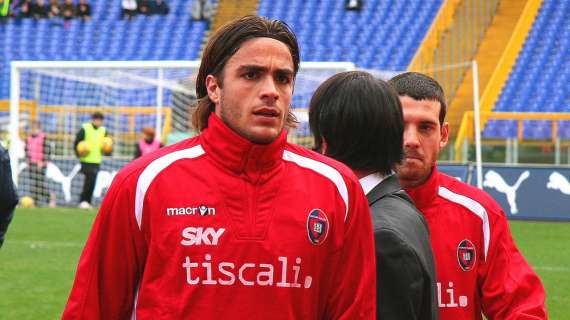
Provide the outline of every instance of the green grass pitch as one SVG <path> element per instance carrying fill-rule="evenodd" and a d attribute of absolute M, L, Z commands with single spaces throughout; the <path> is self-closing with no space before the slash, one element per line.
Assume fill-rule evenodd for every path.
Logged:
<path fill-rule="evenodd" d="M 0 252 L 0 319 L 59 319 L 67 298 L 73 280 L 77 262 L 95 215 L 95 210 L 61 209 L 18 209 L 13 222 L 8 232 L 6 241 Z M 511 222 L 512 231 L 518 246 L 541 277 L 545 285 L 547 293 L 547 305 L 551 319 L 567 319 L 567 312 L 570 301 L 570 251 L 566 249 L 570 241 L 570 223 L 520 222 Z"/>

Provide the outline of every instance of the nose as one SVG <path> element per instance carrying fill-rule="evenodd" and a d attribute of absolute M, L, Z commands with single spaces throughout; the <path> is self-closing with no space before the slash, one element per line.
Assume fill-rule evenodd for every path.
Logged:
<path fill-rule="evenodd" d="M 274 103 L 279 97 L 279 93 L 277 89 L 277 85 L 272 77 L 266 77 L 262 83 L 261 86 L 261 92 L 260 90 L 261 99 L 267 101 L 265 102 Z"/>
<path fill-rule="evenodd" d="M 418 148 L 420 144 L 419 145 L 419 140 L 418 133 L 416 129 L 411 127 L 406 127 L 404 131 L 404 135 L 403 140 L 404 144 L 404 148 Z"/>

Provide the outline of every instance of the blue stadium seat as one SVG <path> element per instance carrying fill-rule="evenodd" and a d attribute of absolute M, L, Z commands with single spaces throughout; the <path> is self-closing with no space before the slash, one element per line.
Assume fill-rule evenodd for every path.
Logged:
<path fill-rule="evenodd" d="M 570 65 L 568 57 L 570 53 L 570 0 L 545 0 L 521 51 L 497 102 L 495 106 L 495 111 L 509 111 L 520 112 L 524 111 L 543 112 L 570 112 L 570 87 L 569 83 Z M 551 139 L 551 123 L 542 121 L 525 124 L 524 137 L 531 139 Z M 559 137 L 566 139 L 570 138 L 570 127 L 567 122 L 558 129 Z M 483 136 L 494 134 L 492 126 L 487 126 Z M 516 126 L 515 122 L 508 126 Z"/>
<path fill-rule="evenodd" d="M 365 2 L 362 10 L 358 12 L 344 10 L 344 1 L 328 0 L 260 0 L 258 7 L 258 15 L 286 20 L 297 34 L 300 43 L 302 60 L 307 61 L 332 61 L 336 60 L 351 61 L 364 68 L 388 70 L 401 70 L 407 67 L 437 12 L 441 4 L 441 0 L 415 1 L 406 1 L 370 0 Z M 352 48 L 359 49 L 353 52 Z"/>
<path fill-rule="evenodd" d="M 32 19 L 10 20 L 4 24 L 0 24 L 0 31 L 5 36 L 0 40 L 4 53 L 0 58 L 0 65 L 6 66 L 0 74 L 0 99 L 9 99 L 9 63 L 13 60 L 129 60 L 135 59 L 156 60 L 160 59 L 181 60 L 194 60 L 198 58 L 208 24 L 204 22 L 191 21 L 189 8 L 190 4 L 187 0 L 166 0 L 170 7 L 170 14 L 166 16 L 138 16 L 130 21 L 119 20 L 120 1 L 91 0 L 93 18 L 88 22 L 73 20 L 65 25 L 47 20 L 37 20 Z M 168 48 L 173 44 L 173 49 Z"/>

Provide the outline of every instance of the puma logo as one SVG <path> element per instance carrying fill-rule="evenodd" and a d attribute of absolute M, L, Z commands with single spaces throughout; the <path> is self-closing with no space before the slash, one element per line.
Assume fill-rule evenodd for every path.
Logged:
<path fill-rule="evenodd" d="M 93 196 L 95 198 L 100 198 L 104 196 L 104 191 L 109 188 L 117 172 L 118 171 L 111 171 L 113 172 L 105 171 L 99 171 L 97 175 L 96 181 L 94 189 Z"/>
<path fill-rule="evenodd" d="M 546 186 L 549 189 L 559 190 L 562 193 L 566 195 L 570 195 L 570 184 L 567 179 L 563 175 L 558 172 L 555 171 L 549 176 L 549 180 Z"/>
<path fill-rule="evenodd" d="M 80 165 L 76 164 L 68 175 L 64 175 L 60 169 L 56 165 L 48 161 L 46 171 L 46 177 L 56 182 L 61 184 L 62 188 L 62 192 L 64 193 L 64 198 L 66 202 L 71 202 L 71 183 L 73 179 L 80 170 Z"/>
<path fill-rule="evenodd" d="M 506 195 L 508 203 L 510 207 L 511 214 L 515 214 L 519 212 L 516 204 L 516 192 L 520 186 L 522 182 L 530 176 L 530 172 L 528 170 L 523 172 L 514 185 L 508 185 L 502 177 L 496 172 L 490 169 L 485 175 L 483 184 L 485 187 L 494 189 L 501 193 L 503 193 Z"/>

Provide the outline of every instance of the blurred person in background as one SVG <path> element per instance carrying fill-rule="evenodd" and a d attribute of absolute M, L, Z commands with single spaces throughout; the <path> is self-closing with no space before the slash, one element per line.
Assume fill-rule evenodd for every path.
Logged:
<path fill-rule="evenodd" d="M 485 192 L 438 171 L 436 163 L 439 153 L 448 143 L 448 124 L 445 119 L 447 109 L 443 90 L 437 81 L 426 75 L 414 72 L 407 72 L 396 76 L 389 81 L 397 91 L 402 105 L 404 124 L 403 144 L 405 155 L 402 163 L 397 170 L 400 182 L 424 216 L 429 226 L 431 243 L 436 261 L 436 267 L 440 320 L 480 320 L 482 312 L 488 320 L 522 319 L 547 319 L 544 288 L 541 281 L 516 246 L 511 234 L 506 216 L 500 206 Z"/>
<path fill-rule="evenodd" d="M 22 0 L 14 6 L 14 10 L 16 18 L 28 18 L 32 17 L 32 4 L 31 0 Z"/>
<path fill-rule="evenodd" d="M 169 7 L 167 3 L 165 1 L 161 0 L 155 0 L 151 2 L 150 6 L 150 10 L 151 14 L 166 15 L 169 13 Z"/>
<path fill-rule="evenodd" d="M 64 4 L 61 7 L 62 17 L 67 21 L 72 20 L 76 15 L 75 7 L 73 3 L 73 0 L 64 0 Z"/>
<path fill-rule="evenodd" d="M 402 189 L 394 170 L 403 157 L 402 137 L 404 128 L 401 107 L 397 94 L 385 81 L 373 78 L 371 74 L 359 71 L 338 73 L 321 84 L 312 97 L 309 109 L 309 123 L 315 139 L 315 150 L 344 163 L 351 168 L 359 180 L 367 197 L 373 220 L 375 243 L 377 286 L 377 319 L 414 319 L 429 320 L 438 318 L 436 281 L 434 260 L 429 238 L 429 231 L 426 222 L 409 197 Z"/>
<path fill-rule="evenodd" d="M 36 3 L 32 5 L 32 14 L 35 19 L 44 19 L 49 17 L 49 6 L 47 5 L 46 4 L 44 0 L 36 0 Z"/>
<path fill-rule="evenodd" d="M 18 196 L 12 178 L 12 174 L 9 155 L 6 149 L 0 144 L 0 248 L 2 247 L 8 227 L 13 218 L 14 210 L 18 202 Z"/>
<path fill-rule="evenodd" d="M 91 18 L 91 7 L 87 0 L 79 0 L 79 3 L 77 4 L 76 11 L 77 17 L 78 17 L 83 21 L 89 21 Z"/>
<path fill-rule="evenodd" d="M 194 0 L 191 6 L 191 15 L 193 20 L 199 21 L 208 20 L 208 21 L 212 18 L 213 12 L 213 6 L 210 0 Z"/>
<path fill-rule="evenodd" d="M 130 20 L 137 14 L 138 10 L 138 5 L 136 0 L 121 0 L 121 9 L 122 7 L 121 14 L 121 19 L 125 19 L 126 17 L 129 21 Z"/>
<path fill-rule="evenodd" d="M 49 10 L 48 15 L 50 19 L 57 18 L 59 18 L 61 15 L 61 8 L 58 0 L 50 0 L 49 6 Z"/>
<path fill-rule="evenodd" d="M 47 164 L 50 159 L 51 153 L 51 147 L 38 121 L 32 121 L 30 125 L 30 132 L 26 139 L 26 158 L 30 174 L 31 182 L 31 193 L 36 204 L 45 203 L 46 205 L 49 201 L 50 207 L 55 206 L 55 203 L 51 202 L 47 186 L 46 175 Z"/>
<path fill-rule="evenodd" d="M 0 18 L 3 23 L 7 17 L 10 16 L 11 12 L 10 0 L 0 0 Z"/>
<path fill-rule="evenodd" d="M 138 12 L 141 14 L 146 15 L 150 15 L 151 13 L 149 9 L 149 0 L 137 0 L 137 4 Z"/>
<path fill-rule="evenodd" d="M 103 125 L 104 119 L 103 113 L 98 112 L 92 113 L 91 121 L 82 125 L 81 129 L 77 132 L 74 144 L 74 149 L 76 154 L 80 161 L 81 167 L 81 172 L 85 178 L 80 198 L 79 208 L 84 209 L 88 209 L 92 208 L 92 197 L 95 186 L 96 180 L 103 158 L 103 150 L 102 152 L 103 139 L 109 135 L 106 129 Z M 81 142 L 85 143 L 87 147 L 86 152 L 81 152 L 78 147 Z"/>
<path fill-rule="evenodd" d="M 136 143 L 135 148 L 135 159 L 142 156 L 146 155 L 157 150 L 162 147 L 161 142 L 155 138 L 155 129 L 151 127 L 145 127 L 141 129 L 142 136 L 140 140 Z"/>
<path fill-rule="evenodd" d="M 345 0 L 345 9 L 347 10 L 358 11 L 362 9 L 362 1 L 364 0 Z"/>

